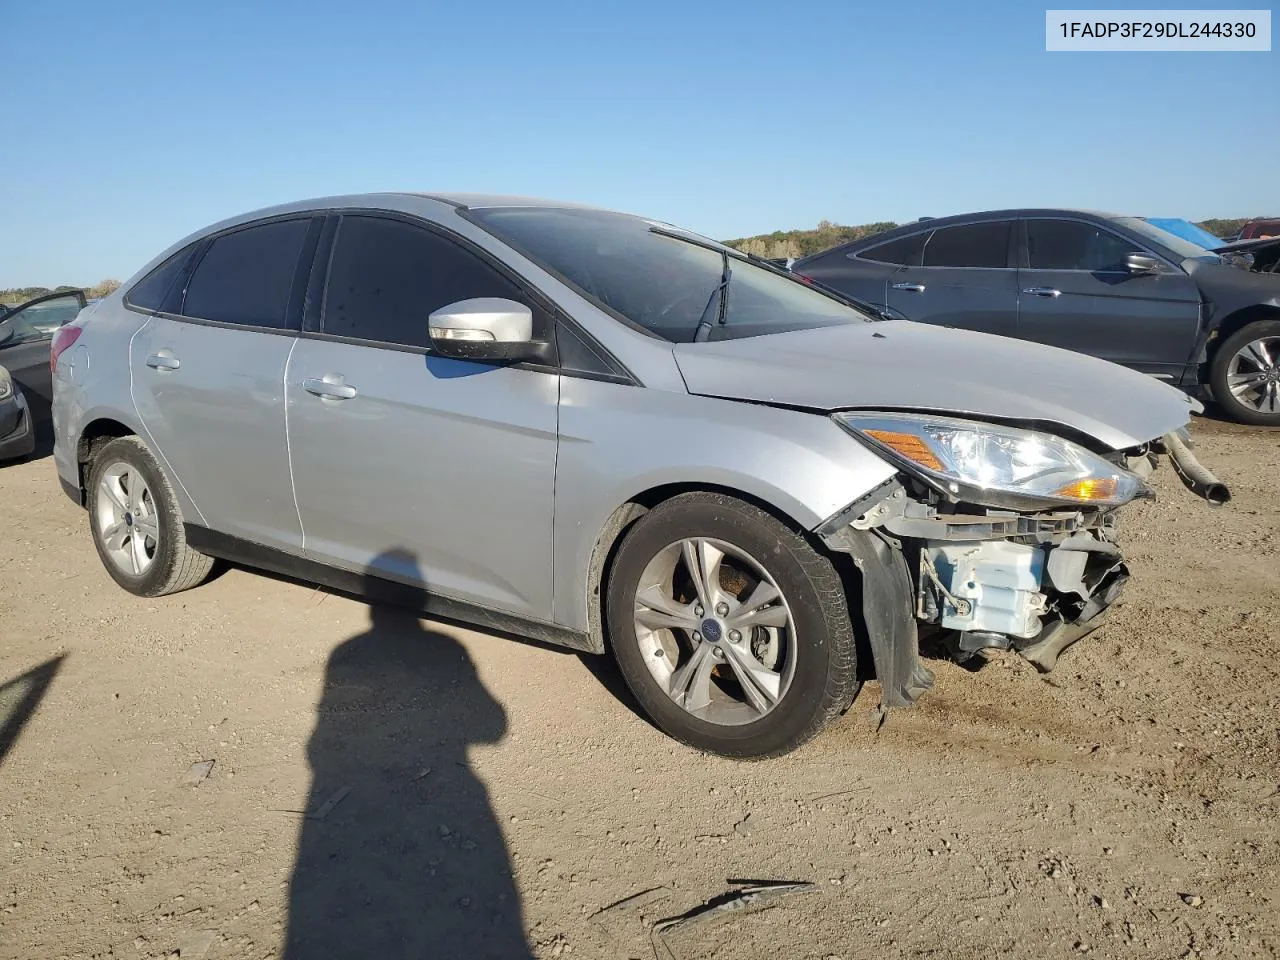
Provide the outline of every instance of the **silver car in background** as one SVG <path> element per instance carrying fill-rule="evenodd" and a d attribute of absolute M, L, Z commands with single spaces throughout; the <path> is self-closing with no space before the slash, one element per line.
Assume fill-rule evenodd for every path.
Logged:
<path fill-rule="evenodd" d="M 669 224 L 597 209 L 516 198 L 389 193 L 299 202 L 227 220 L 180 241 L 54 338 L 56 469 L 69 496 L 89 511 L 94 543 L 110 576 L 131 593 L 153 597 L 198 585 L 217 556 L 377 598 L 404 598 L 423 612 L 614 657 L 638 701 L 663 731 L 698 748 L 743 758 L 791 751 L 849 706 L 859 685 L 858 651 L 869 650 L 886 708 L 912 704 L 933 680 L 918 656 L 918 628 L 939 630 L 958 658 L 989 648 L 1016 649 L 1043 669 L 1097 624 L 1128 576 L 1112 534 L 1118 507 L 1149 493 L 1143 479 L 1166 452 L 1190 483 L 1217 501 L 1226 493 L 1192 458 L 1182 432 L 1195 403 L 1173 388 L 1103 361 L 1020 341 L 878 318 L 771 265 Z"/>

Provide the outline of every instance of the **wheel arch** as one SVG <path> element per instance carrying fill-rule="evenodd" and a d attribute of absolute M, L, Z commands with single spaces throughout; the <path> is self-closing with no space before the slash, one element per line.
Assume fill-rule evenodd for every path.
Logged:
<path fill-rule="evenodd" d="M 1280 306 L 1266 303 L 1260 303 L 1240 308 L 1225 316 L 1214 329 L 1214 333 L 1207 345 L 1204 363 L 1202 369 L 1201 382 L 1207 384 L 1212 366 L 1223 343 L 1232 336 L 1251 323 L 1268 320 L 1280 321 Z"/>
<path fill-rule="evenodd" d="M 810 529 L 795 516 L 775 503 L 739 487 L 713 482 L 688 481 L 655 484 L 635 493 L 614 509 L 597 533 L 588 568 L 585 594 L 589 635 L 594 653 L 605 653 L 607 648 L 604 625 L 606 621 L 605 601 L 608 578 L 617 549 L 627 531 L 648 512 L 658 505 L 679 495 L 694 492 L 716 493 L 735 498 L 763 510 L 799 534 L 810 538 L 817 549 L 829 553 L 817 538 L 810 536 Z"/>
<path fill-rule="evenodd" d="M 122 437 L 139 435 L 138 431 L 113 415 L 101 415 L 90 420 L 80 432 L 75 444 L 75 453 L 81 506 L 86 504 L 86 484 L 93 460 L 101 448 L 114 439 Z"/>

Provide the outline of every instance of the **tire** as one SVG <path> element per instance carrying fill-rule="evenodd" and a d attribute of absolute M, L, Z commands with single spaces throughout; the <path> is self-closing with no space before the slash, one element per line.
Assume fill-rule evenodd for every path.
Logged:
<path fill-rule="evenodd" d="M 1210 383 L 1215 399 L 1226 415 L 1240 423 L 1268 426 L 1280 425 L 1280 320 L 1263 320 L 1250 323 L 1229 337 L 1218 347 L 1211 365 Z M 1253 378 L 1244 384 L 1243 398 L 1232 391 L 1243 389 L 1239 377 Z M 1250 345 L 1262 344 L 1261 354 L 1249 350 Z"/>
<path fill-rule="evenodd" d="M 606 613 L 610 646 L 630 689 L 653 722 L 670 736 L 697 749 L 737 759 L 757 759 L 787 754 L 814 736 L 850 705 L 857 690 L 855 640 L 843 583 L 829 559 L 816 551 L 803 537 L 761 509 L 720 494 L 700 492 L 680 495 L 654 508 L 631 527 L 618 548 L 607 582 Z M 710 576 L 699 590 L 690 563 L 714 568 L 719 600 L 709 612 L 702 603 Z M 775 588 L 780 596 L 752 613 L 756 601 Z"/>
<path fill-rule="evenodd" d="M 143 441 L 134 435 L 111 440 L 94 457 L 88 483 L 88 504 L 91 532 L 99 557 L 114 580 L 126 590 L 138 596 L 155 597 L 175 593 L 200 584 L 208 576 L 214 560 L 187 545 L 182 517 L 171 486 Z"/>

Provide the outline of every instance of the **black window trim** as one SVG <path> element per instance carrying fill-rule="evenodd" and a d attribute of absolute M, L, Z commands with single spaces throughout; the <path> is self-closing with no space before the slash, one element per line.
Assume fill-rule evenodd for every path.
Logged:
<path fill-rule="evenodd" d="M 173 287 L 166 296 L 165 307 L 176 307 L 176 310 L 151 310 L 133 305 L 124 300 L 125 307 L 132 312 L 189 324 L 292 337 L 300 336 L 302 329 L 302 302 L 294 303 L 301 275 L 309 275 L 314 254 L 313 236 L 319 236 L 316 221 L 323 220 L 325 211 L 310 210 L 292 212 L 241 223 L 202 237 L 192 243 L 196 248 L 180 277 L 181 285 Z M 185 307 L 185 301 L 190 280 L 214 242 L 219 238 L 256 227 L 293 220 L 312 220 L 303 242 L 290 288 L 290 296 L 286 308 L 286 327 L 261 326 L 189 316 L 181 312 Z"/>
<path fill-rule="evenodd" d="M 1021 222 L 1020 235 L 1020 251 L 1017 261 L 1019 269 L 1040 272 L 1085 274 L 1127 275 L 1127 270 L 1086 270 L 1071 268 L 1029 267 L 1029 224 L 1034 221 L 1062 221 L 1080 223 L 1106 232 L 1117 238 L 1130 244 L 1146 254 L 1155 258 L 1175 273 L 1182 273 L 1180 267 L 1138 239 L 1110 225 L 1103 219 L 1094 219 L 1073 215 L 1029 215 L 1018 218 Z"/>

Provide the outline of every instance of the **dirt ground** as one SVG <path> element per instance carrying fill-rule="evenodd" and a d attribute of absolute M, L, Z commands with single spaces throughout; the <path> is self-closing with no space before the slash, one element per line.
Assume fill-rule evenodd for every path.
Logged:
<path fill-rule="evenodd" d="M 234 568 L 199 589 L 153 602 L 128 596 L 108 579 L 90 543 L 86 517 L 61 494 L 48 458 L 0 468 L 0 502 L 8 523 L 0 554 L 0 958 L 622 957 L 646 958 L 1121 957 L 1276 957 L 1280 936 L 1280 433 L 1197 421 L 1198 453 L 1233 488 L 1234 502 L 1216 511 L 1191 498 L 1165 466 L 1156 475 L 1159 501 L 1127 509 L 1122 534 L 1135 577 L 1109 625 L 1071 651 L 1047 678 L 1013 656 L 997 656 L 976 672 L 935 660 L 936 686 L 914 710 L 895 712 L 877 733 L 873 682 L 838 725 L 784 759 L 747 765 L 699 755 L 668 740 L 635 713 L 606 661 L 417 620 L 401 613 Z M 736 880 L 811 881 L 818 887 L 756 912 L 731 912 L 655 934 L 655 925 L 734 889 Z"/>

